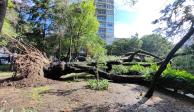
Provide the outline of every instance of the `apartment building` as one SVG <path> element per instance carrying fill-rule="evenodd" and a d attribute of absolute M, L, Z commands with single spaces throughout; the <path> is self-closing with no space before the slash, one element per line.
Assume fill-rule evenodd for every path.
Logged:
<path fill-rule="evenodd" d="M 111 44 L 114 37 L 114 0 L 95 0 L 96 10 L 96 12 L 97 18 L 100 24 L 98 33 L 100 37 L 106 41 L 108 43 L 106 44 Z"/>

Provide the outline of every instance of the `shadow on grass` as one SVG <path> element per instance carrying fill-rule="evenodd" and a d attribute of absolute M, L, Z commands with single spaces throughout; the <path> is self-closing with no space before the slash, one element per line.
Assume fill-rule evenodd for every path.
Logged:
<path fill-rule="evenodd" d="M 65 96 L 69 95 L 78 90 L 79 90 L 81 89 L 76 89 L 66 90 L 56 89 L 58 90 L 52 89 L 50 89 L 50 90 L 39 93 L 42 94 L 46 94 L 60 96 Z"/>
<path fill-rule="evenodd" d="M 81 106 L 74 109 L 73 108 L 73 112 L 106 112 L 111 111 L 115 112 L 115 110 L 120 110 L 117 108 L 124 106 L 124 105 L 118 103 L 114 104 L 108 104 L 104 103 L 106 104 L 95 105 L 91 105 L 87 104 L 81 105 Z"/>

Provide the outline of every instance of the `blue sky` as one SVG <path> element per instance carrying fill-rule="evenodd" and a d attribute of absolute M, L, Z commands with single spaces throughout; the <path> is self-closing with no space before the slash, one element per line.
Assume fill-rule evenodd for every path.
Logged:
<path fill-rule="evenodd" d="M 174 0 L 138 0 L 138 2 L 134 5 L 136 6 L 130 6 L 130 4 L 126 4 L 126 1 L 128 0 L 115 0 L 115 37 L 118 38 L 127 38 L 136 33 L 137 33 L 141 36 L 152 33 L 152 31 L 158 26 L 151 24 L 151 22 L 159 17 L 160 17 L 160 10 L 164 8 L 167 4 L 171 3 Z"/>

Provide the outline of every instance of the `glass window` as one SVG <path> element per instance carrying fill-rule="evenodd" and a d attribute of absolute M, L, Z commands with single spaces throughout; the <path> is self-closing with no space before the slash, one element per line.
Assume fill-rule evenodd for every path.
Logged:
<path fill-rule="evenodd" d="M 97 10 L 97 13 L 100 14 L 106 14 L 106 11 L 104 10 Z"/>
<path fill-rule="evenodd" d="M 99 33 L 105 33 L 106 31 L 106 29 L 104 28 L 99 28 Z"/>
<path fill-rule="evenodd" d="M 113 15 L 113 10 L 107 10 L 107 14 L 112 15 Z"/>
<path fill-rule="evenodd" d="M 107 16 L 107 21 L 112 22 L 114 21 L 114 17 L 112 16 Z"/>
<path fill-rule="evenodd" d="M 102 38 L 105 38 L 105 34 L 100 34 L 101 39 Z"/>
<path fill-rule="evenodd" d="M 108 28 L 107 31 L 109 33 L 113 33 L 113 29 L 112 28 Z"/>
<path fill-rule="evenodd" d="M 106 23 L 100 23 L 100 27 L 106 27 Z"/>
<path fill-rule="evenodd" d="M 97 16 L 97 19 L 100 21 L 106 21 L 106 17 L 104 16 Z"/>
<path fill-rule="evenodd" d="M 112 3 L 113 3 L 113 0 L 107 0 L 107 2 Z"/>
<path fill-rule="evenodd" d="M 107 27 L 112 28 L 113 27 L 113 23 L 107 23 Z"/>
<path fill-rule="evenodd" d="M 106 8 L 111 9 L 113 9 L 113 5 L 108 4 L 107 3 Z"/>

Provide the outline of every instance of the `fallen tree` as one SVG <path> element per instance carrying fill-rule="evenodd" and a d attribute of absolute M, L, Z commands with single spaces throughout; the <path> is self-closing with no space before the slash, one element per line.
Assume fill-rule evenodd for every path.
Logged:
<path fill-rule="evenodd" d="M 28 45 L 19 41 L 18 41 L 15 39 L 10 39 L 10 41 L 14 41 L 15 45 L 20 51 L 21 52 L 17 57 L 15 60 L 15 72 L 12 78 L 9 78 L 4 80 L 0 80 L 0 85 L 3 86 L 15 86 L 19 87 L 34 86 L 44 85 L 48 83 L 49 83 L 53 82 L 49 80 L 44 77 L 43 67 L 48 64 L 50 63 L 50 62 L 46 56 L 41 52 L 37 49 L 30 45 Z"/>

